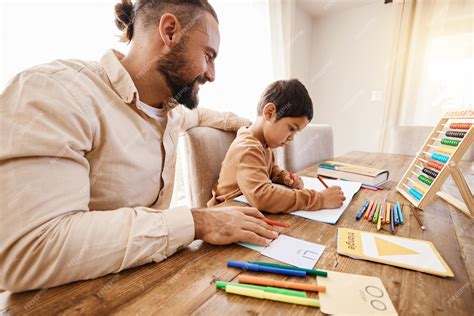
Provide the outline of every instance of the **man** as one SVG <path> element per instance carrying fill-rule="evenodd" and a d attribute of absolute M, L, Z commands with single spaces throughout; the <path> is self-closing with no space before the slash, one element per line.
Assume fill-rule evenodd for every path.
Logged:
<path fill-rule="evenodd" d="M 222 114 L 204 109 L 196 109 L 199 85 L 215 80 L 214 61 L 218 53 L 219 35 L 217 15 L 206 0 L 142 0 L 135 3 L 123 0 L 116 8 L 117 24 L 130 42 L 130 49 L 126 57 L 115 51 L 107 52 L 100 62 L 88 62 L 76 60 L 60 60 L 24 71 L 11 81 L 0 97 L 0 133 L 1 137 L 0 168 L 1 198 L 0 257 L 1 269 L 0 290 L 21 291 L 54 286 L 74 281 L 93 278 L 149 262 L 163 260 L 197 238 L 213 244 L 226 244 L 243 241 L 264 245 L 277 236 L 275 229 L 256 218 L 264 216 L 254 208 L 190 209 L 186 207 L 169 209 L 173 186 L 178 133 L 196 126 L 207 126 L 234 131 L 250 122 L 228 113 Z"/>

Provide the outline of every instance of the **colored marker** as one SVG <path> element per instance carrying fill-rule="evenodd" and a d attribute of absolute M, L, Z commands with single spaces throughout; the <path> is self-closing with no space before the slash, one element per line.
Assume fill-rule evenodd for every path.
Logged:
<path fill-rule="evenodd" d="M 381 229 L 381 225 L 382 215 L 379 215 L 377 221 L 377 230 L 380 230 Z M 384 202 L 381 207 L 383 210 L 384 206 Z"/>
<path fill-rule="evenodd" d="M 367 200 L 362 207 L 359 212 L 356 216 L 356 219 L 357 221 L 360 220 L 363 214 L 366 210 L 369 204 L 369 203 Z"/>
<path fill-rule="evenodd" d="M 370 201 L 369 206 L 368 206 L 366 211 L 364 215 L 364 218 L 367 219 L 370 213 L 374 203 L 373 201 Z"/>
<path fill-rule="evenodd" d="M 392 206 L 391 210 L 391 214 L 392 220 L 390 222 L 390 232 L 393 233 L 394 233 L 395 229 L 394 225 L 395 227 L 394 212 L 395 206 Z"/>
<path fill-rule="evenodd" d="M 403 215 L 402 208 L 399 202 L 397 202 L 397 204 L 399 212 L 400 223 L 403 224 Z"/>
<path fill-rule="evenodd" d="M 390 207 L 389 209 L 391 210 L 387 211 L 387 214 L 386 223 L 389 224 L 391 223 L 391 218 L 392 212 L 391 214 L 392 206 L 390 203 Z"/>
<path fill-rule="evenodd" d="M 380 203 L 377 203 L 377 207 L 373 217 L 372 223 L 376 224 L 377 223 L 380 211 Z"/>
<path fill-rule="evenodd" d="M 384 218 L 382 219 L 382 223 L 390 223 L 386 220 L 388 220 L 388 215 L 390 211 L 391 207 L 391 206 L 390 202 L 386 202 Z"/>
<path fill-rule="evenodd" d="M 248 283 L 252 284 L 269 286 L 293 289 L 307 291 L 322 292 L 326 292 L 326 286 L 319 286 L 315 284 L 299 283 L 295 282 L 281 281 L 268 278 L 255 277 L 251 276 L 241 275 L 237 277 L 240 283 Z"/>
<path fill-rule="evenodd" d="M 284 222 L 279 222 L 275 221 L 265 218 L 258 218 L 260 219 L 268 224 L 273 226 L 277 226 L 287 228 L 290 226 L 288 223 Z"/>
<path fill-rule="evenodd" d="M 328 273 L 327 271 L 310 269 L 296 267 L 283 265 L 272 263 L 256 261 L 248 261 L 248 263 L 264 266 L 277 268 L 295 270 L 300 271 L 304 271 L 309 275 L 327 277 Z"/>
<path fill-rule="evenodd" d="M 255 289 L 262 290 L 266 292 L 274 293 L 279 294 L 295 296 L 300 297 L 306 297 L 306 292 L 291 290 L 278 288 L 265 286 L 260 286 L 247 284 L 235 283 L 220 281 L 216 281 L 216 288 L 223 289 L 224 289 L 229 285 Z"/>
<path fill-rule="evenodd" d="M 377 204 L 374 200 L 373 206 L 372 204 L 372 208 L 369 214 L 367 219 L 368 221 L 372 221 L 373 217 L 377 207 Z"/>
<path fill-rule="evenodd" d="M 375 211 L 373 216 L 371 219 L 369 215 L 369 221 L 370 221 L 375 224 L 376 224 L 378 216 L 380 209 L 380 203 L 377 203 L 376 211 Z"/>
<path fill-rule="evenodd" d="M 386 200 L 384 197 L 384 200 L 381 206 L 381 210 L 379 216 L 380 222 L 382 225 L 385 221 L 386 204 Z"/>
<path fill-rule="evenodd" d="M 263 272 L 279 274 L 294 276 L 302 277 L 306 277 L 306 272 L 304 271 L 293 270 L 277 268 L 273 267 L 261 266 L 259 265 L 242 262 L 232 261 L 228 261 L 227 263 L 228 267 L 232 267 L 250 271 Z"/>
<path fill-rule="evenodd" d="M 323 180 L 320 176 L 317 176 L 318 179 L 323 185 L 326 189 L 329 188 L 328 186 Z"/>
<path fill-rule="evenodd" d="M 311 298 L 298 297 L 286 295 L 271 293 L 260 290 L 240 287 L 232 285 L 228 285 L 225 290 L 228 293 L 236 294 L 255 298 L 272 300 L 277 301 L 296 304 L 316 307 L 320 307 L 319 300 Z"/>
<path fill-rule="evenodd" d="M 399 219 L 398 212 L 398 208 L 397 204 L 394 204 L 394 223 L 395 225 L 399 225 L 400 224 Z"/>

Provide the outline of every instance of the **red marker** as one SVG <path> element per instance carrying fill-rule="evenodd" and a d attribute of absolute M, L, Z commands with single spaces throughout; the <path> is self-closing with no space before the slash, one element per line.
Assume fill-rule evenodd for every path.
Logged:
<path fill-rule="evenodd" d="M 268 224 L 273 226 L 277 226 L 287 228 L 290 226 L 288 223 L 284 222 L 279 222 L 275 221 L 265 218 L 260 218 L 260 219 Z"/>
<path fill-rule="evenodd" d="M 327 184 L 324 182 L 320 176 L 317 176 L 318 179 L 323 185 L 326 189 L 329 188 Z"/>

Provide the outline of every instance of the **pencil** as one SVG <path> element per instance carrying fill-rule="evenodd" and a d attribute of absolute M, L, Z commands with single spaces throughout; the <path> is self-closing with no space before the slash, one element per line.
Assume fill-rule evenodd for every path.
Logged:
<path fill-rule="evenodd" d="M 381 223 L 379 224 L 381 224 L 385 223 L 385 219 L 386 205 L 386 200 L 385 197 L 381 207 L 380 215 L 379 215 Z"/>
<path fill-rule="evenodd" d="M 323 185 L 326 189 L 329 188 L 327 184 L 324 182 L 320 176 L 317 176 L 318 179 Z"/>
<path fill-rule="evenodd" d="M 420 219 L 416 213 L 414 208 L 410 206 L 410 207 L 415 218 L 422 230 L 425 230 L 425 226 L 422 223 Z"/>

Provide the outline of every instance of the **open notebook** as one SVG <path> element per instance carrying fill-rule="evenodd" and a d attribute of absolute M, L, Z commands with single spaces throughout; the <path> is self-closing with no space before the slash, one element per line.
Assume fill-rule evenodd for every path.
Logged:
<path fill-rule="evenodd" d="M 345 195 L 346 199 L 341 207 L 336 209 L 323 209 L 316 211 L 295 211 L 290 214 L 313 220 L 332 224 L 336 224 L 338 220 L 350 203 L 353 197 L 359 190 L 361 186 L 361 183 L 341 180 L 324 180 L 328 186 L 340 186 Z M 302 177 L 305 187 L 305 188 L 320 191 L 325 189 L 321 182 L 316 178 Z M 233 200 L 249 204 L 246 198 L 242 195 Z"/>

